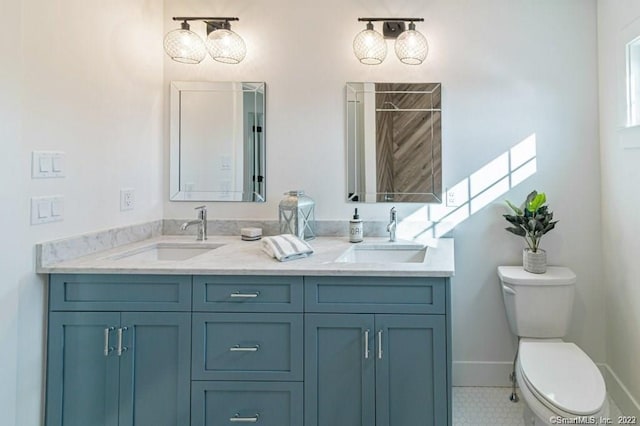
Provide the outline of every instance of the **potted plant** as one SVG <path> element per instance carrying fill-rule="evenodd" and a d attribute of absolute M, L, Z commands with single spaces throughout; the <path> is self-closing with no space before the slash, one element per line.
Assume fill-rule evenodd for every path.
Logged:
<path fill-rule="evenodd" d="M 534 190 L 527 197 L 524 203 L 520 207 L 516 207 L 513 203 L 506 201 L 507 205 L 513 210 L 514 214 L 503 214 L 504 217 L 512 226 L 505 228 L 508 231 L 525 239 L 528 247 L 523 249 L 523 265 L 525 270 L 532 273 L 546 273 L 546 252 L 538 247 L 542 236 L 553 229 L 558 221 L 553 221 L 553 212 L 549 211 L 546 201 L 546 197 L 545 193 L 539 193 Z"/>

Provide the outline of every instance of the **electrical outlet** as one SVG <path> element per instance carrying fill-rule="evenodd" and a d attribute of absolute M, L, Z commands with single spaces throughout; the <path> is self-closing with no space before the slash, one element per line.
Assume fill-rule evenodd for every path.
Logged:
<path fill-rule="evenodd" d="M 120 210 L 123 211 L 133 210 L 135 206 L 135 192 L 133 188 L 124 188 L 120 190 Z"/>
<path fill-rule="evenodd" d="M 457 207 L 459 206 L 458 195 L 455 190 L 456 189 L 447 189 L 446 192 L 446 206 L 449 207 Z"/>
<path fill-rule="evenodd" d="M 464 179 L 454 186 L 446 189 L 446 195 L 445 202 L 447 207 L 459 207 L 469 202 L 469 188 L 468 179 Z"/>

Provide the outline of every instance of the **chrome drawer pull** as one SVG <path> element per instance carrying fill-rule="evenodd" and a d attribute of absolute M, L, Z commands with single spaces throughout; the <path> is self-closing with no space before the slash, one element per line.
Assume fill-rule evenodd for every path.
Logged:
<path fill-rule="evenodd" d="M 379 330 L 378 333 L 378 359 L 382 359 L 383 355 L 382 348 L 382 330 Z"/>
<path fill-rule="evenodd" d="M 104 356 L 108 356 L 110 352 L 111 352 L 115 349 L 114 348 L 109 346 L 109 342 L 110 332 L 114 330 L 116 328 L 112 327 L 109 327 L 104 329 Z"/>
<path fill-rule="evenodd" d="M 123 346 L 123 331 L 129 330 L 128 329 L 128 327 L 122 327 L 117 329 L 117 348 L 116 353 L 117 351 L 117 356 L 122 356 L 122 353 L 127 351 L 129 349 L 125 346 Z"/>
<path fill-rule="evenodd" d="M 248 417 L 240 417 L 239 413 L 236 413 L 235 416 L 229 419 L 230 422 L 240 422 L 251 423 L 255 423 L 257 422 L 259 418 L 259 414 L 255 414 L 254 416 Z"/>
<path fill-rule="evenodd" d="M 370 352 L 369 347 L 369 336 L 370 330 L 368 329 L 367 328 L 364 332 L 364 337 L 365 343 L 364 348 L 365 346 L 364 353 L 364 358 L 368 360 Z"/>
<path fill-rule="evenodd" d="M 238 291 L 235 292 L 230 294 L 230 297 L 233 298 L 255 298 L 259 296 L 260 294 L 260 292 L 247 293 L 241 293 Z"/>
<path fill-rule="evenodd" d="M 238 345 L 234 345 L 234 346 L 229 348 L 229 351 L 236 352 L 257 352 L 259 348 L 259 345 L 257 345 L 249 347 L 242 347 Z"/>

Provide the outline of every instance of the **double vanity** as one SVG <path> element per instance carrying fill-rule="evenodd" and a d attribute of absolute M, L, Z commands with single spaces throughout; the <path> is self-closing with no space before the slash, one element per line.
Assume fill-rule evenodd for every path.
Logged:
<path fill-rule="evenodd" d="M 435 248 L 400 242 L 391 243 L 382 238 L 368 238 L 363 244 L 349 244 L 344 238 L 321 237 L 311 241 L 315 253 L 308 258 L 282 263 L 261 252 L 261 241 L 245 242 L 236 237 L 213 237 L 198 243 L 192 237 L 160 236 L 56 263 L 41 264 L 38 272 L 50 274 L 46 409 L 46 425 L 113 425 L 196 426 L 244 423 L 279 426 L 356 426 L 451 425 L 451 304 L 449 278 L 454 273 L 453 240 L 441 238 Z"/>
<path fill-rule="evenodd" d="M 451 426 L 451 308 L 450 277 L 454 272 L 453 240 L 441 238 L 434 247 L 367 237 L 364 243 L 350 244 L 342 237 L 320 237 L 310 242 L 315 252 L 310 257 L 282 263 L 264 254 L 261 241 L 242 241 L 236 236 L 206 236 L 206 207 L 199 209 L 198 220 L 183 223 L 181 230 L 198 223 L 198 237 L 161 235 L 170 219 L 134 227 L 131 236 L 120 230 L 38 245 L 38 272 L 49 276 L 46 406 L 46 426 L 215 426 L 242 423 L 270 426 Z M 169 201 L 266 202 L 266 83 L 172 81 L 170 90 Z M 441 122 L 441 89 L 439 83 L 348 83 L 346 87 L 347 137 L 347 201 L 437 203 L 442 199 Z M 266 223 L 265 236 L 285 232 Z M 387 228 L 395 240 L 396 217 Z"/>

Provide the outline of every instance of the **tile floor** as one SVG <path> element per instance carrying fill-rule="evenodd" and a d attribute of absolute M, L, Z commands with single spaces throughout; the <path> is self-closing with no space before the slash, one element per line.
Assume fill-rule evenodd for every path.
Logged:
<path fill-rule="evenodd" d="M 511 388 L 495 387 L 453 387 L 453 426 L 520 426 L 524 424 L 522 419 L 523 407 L 522 400 L 517 403 L 512 403 L 509 399 Z M 620 411 L 610 398 L 610 418 L 613 419 L 613 424 L 617 424 L 616 419 Z"/>

